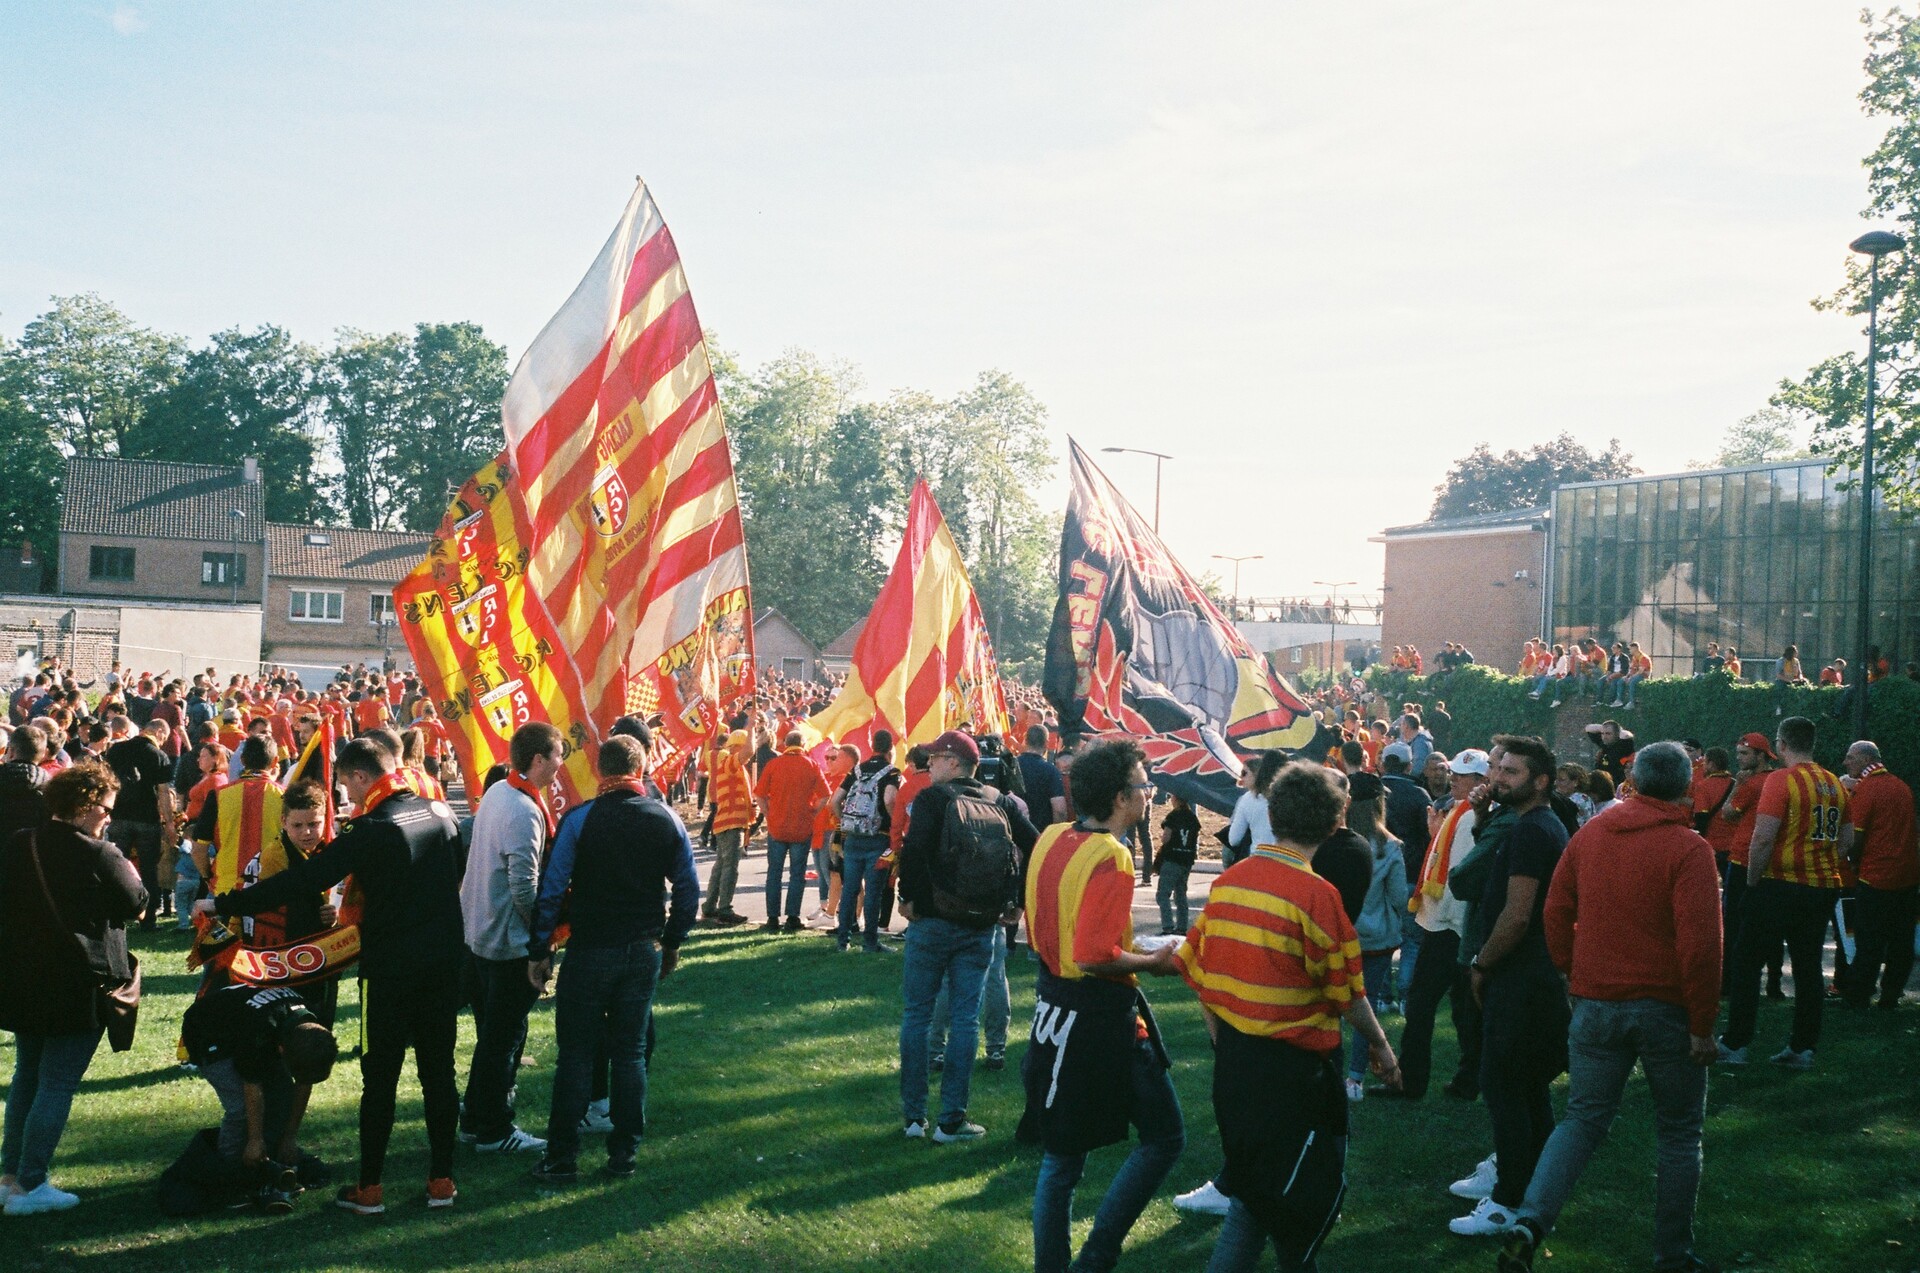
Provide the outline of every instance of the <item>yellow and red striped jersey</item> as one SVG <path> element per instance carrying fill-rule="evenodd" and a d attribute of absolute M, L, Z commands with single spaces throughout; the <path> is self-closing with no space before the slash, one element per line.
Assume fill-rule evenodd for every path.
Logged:
<path fill-rule="evenodd" d="M 1358 938 L 1334 886 L 1312 872 L 1306 858 L 1286 848 L 1264 845 L 1217 877 L 1203 913 L 1177 954 L 1182 974 L 1208 1009 L 1241 1033 L 1283 1039 L 1306 1050 L 1325 1053 L 1340 1046 L 1340 1014 L 1344 1005 L 1365 992 Z"/>
<path fill-rule="evenodd" d="M 1089 832 L 1061 822 L 1043 831 L 1030 857 L 1025 897 L 1029 939 L 1034 952 L 1051 973 L 1068 981 L 1086 976 L 1079 965 L 1107 963 L 1133 946 L 1131 910 L 1134 876 L 1132 853 L 1116 837 L 1105 831 Z M 1110 980 L 1136 984 L 1131 974 Z"/>
<path fill-rule="evenodd" d="M 723 748 L 716 752 L 710 775 L 709 798 L 714 810 L 713 828 L 716 833 L 749 827 L 754 820 L 754 806 L 746 773 L 740 761 L 729 751 Z"/>
<path fill-rule="evenodd" d="M 1848 794 L 1833 774 L 1815 763 L 1807 762 L 1767 775 L 1756 813 L 1781 820 L 1766 877 L 1821 888 L 1842 888 L 1843 882 L 1838 844 L 1848 805 Z"/>
<path fill-rule="evenodd" d="M 289 865 L 281 838 L 282 791 L 270 776 L 260 771 L 244 772 L 239 780 L 215 791 L 210 798 L 215 802 L 215 830 L 211 854 L 212 892 L 217 895 L 247 887 L 282 871 Z M 276 909 L 245 918 L 241 923 L 242 937 L 249 945 L 273 945 L 285 942 L 285 909 Z"/>

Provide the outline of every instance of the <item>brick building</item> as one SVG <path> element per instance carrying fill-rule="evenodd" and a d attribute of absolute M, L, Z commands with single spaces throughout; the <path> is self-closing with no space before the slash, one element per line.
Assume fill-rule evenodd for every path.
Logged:
<path fill-rule="evenodd" d="M 411 664 L 393 617 L 392 589 L 427 555 L 430 537 L 420 533 L 272 523 L 268 526 L 267 583 L 262 661 L 307 669 L 327 670 L 355 662 Z"/>
<path fill-rule="evenodd" d="M 1479 661 L 1512 671 L 1527 637 L 1541 635 L 1545 628 L 1548 513 L 1544 507 L 1502 513 L 1444 519 L 1386 529 L 1380 540 L 1386 545 L 1380 643 L 1389 655 L 1394 645 L 1414 644 L 1430 663 L 1445 641 L 1462 642 Z"/>
<path fill-rule="evenodd" d="M 64 480 L 56 591 L 64 596 L 258 606 L 263 594 L 266 524 L 263 491 L 255 459 L 234 467 L 74 456 L 67 460 Z"/>

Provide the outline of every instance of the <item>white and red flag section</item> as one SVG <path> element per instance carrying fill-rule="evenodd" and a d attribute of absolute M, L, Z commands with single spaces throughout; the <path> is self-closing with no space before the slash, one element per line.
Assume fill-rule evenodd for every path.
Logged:
<path fill-rule="evenodd" d="M 964 725 L 981 735 L 1002 735 L 1007 730 L 1007 707 L 987 629 L 957 546 L 924 479 L 912 491 L 904 537 L 891 572 L 881 588 L 854 651 L 846 683 L 834 700 L 807 723 L 820 733 L 867 750 L 873 728 L 887 727 L 901 747 L 929 742 L 947 730 Z"/>
<path fill-rule="evenodd" d="M 528 720 L 551 720 L 572 744 L 561 782 L 570 799 L 586 799 L 597 789 L 587 753 L 619 715 L 632 709 L 660 718 L 656 731 L 672 753 L 694 750 L 718 729 L 729 708 L 752 691 L 751 609 L 745 549 L 732 463 L 707 350 L 675 244 L 647 189 L 640 184 L 591 269 L 523 355 L 506 390 L 502 411 L 507 449 L 460 492 L 425 561 L 395 592 L 410 650 L 431 687 L 470 783 L 506 753 L 505 738 Z"/>
<path fill-rule="evenodd" d="M 1306 747 L 1318 728 L 1309 708 L 1242 637 L 1081 447 L 1070 439 L 1071 494 L 1063 527 L 1058 600 L 1048 641 L 1043 685 L 1067 735 L 1129 736 L 1144 746 L 1154 780 L 1164 788 L 1223 813 L 1233 807 L 1242 759 L 1264 749 Z"/>

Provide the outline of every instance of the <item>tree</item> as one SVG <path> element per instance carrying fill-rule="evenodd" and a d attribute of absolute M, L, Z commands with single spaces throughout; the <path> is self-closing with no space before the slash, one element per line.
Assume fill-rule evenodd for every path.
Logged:
<path fill-rule="evenodd" d="M 1689 467 L 1736 467 L 1807 458 L 1810 454 L 1794 419 L 1778 407 L 1767 407 L 1746 416 L 1729 428 L 1714 459 L 1706 464 L 1695 463 Z"/>
<path fill-rule="evenodd" d="M 1524 451 L 1509 450 L 1497 456 L 1483 443 L 1454 465 L 1438 488 L 1430 516 L 1436 519 L 1512 511 L 1546 505 L 1555 487 L 1564 483 L 1621 478 L 1640 472 L 1615 438 L 1604 452 L 1591 452 L 1568 433 Z"/>
<path fill-rule="evenodd" d="M 388 471 L 399 487 L 397 516 L 402 528 L 429 532 L 438 526 L 450 502 L 450 494 L 499 453 L 504 444 L 501 409 L 509 372 L 506 347 L 487 338 L 476 323 L 418 324 L 412 337 L 408 370 L 406 437 Z"/>
<path fill-rule="evenodd" d="M 65 466 L 51 427 L 27 405 L 22 393 L 25 369 L 16 345 L 0 339 L 0 472 L 7 476 L 0 484 L 0 552 L 16 552 L 25 542 L 33 545 L 45 563 L 55 559 L 59 519 L 58 495 Z"/>
<path fill-rule="evenodd" d="M 1866 159 L 1868 199 L 1863 218 L 1895 228 L 1908 240 L 1909 251 L 1883 257 L 1879 265 L 1879 392 L 1876 419 L 1876 482 L 1888 502 L 1911 509 L 1920 501 L 1920 288 L 1915 288 L 1912 254 L 1920 248 L 1920 21 L 1894 9 L 1878 18 L 1870 10 L 1861 17 L 1867 28 L 1866 85 L 1858 96 L 1865 114 L 1888 121 L 1885 135 Z M 1861 465 L 1866 375 L 1864 339 L 1859 347 L 1820 361 L 1797 380 L 1784 380 L 1771 401 L 1799 421 L 1812 425 L 1812 451 L 1858 470 Z M 1835 292 L 1812 302 L 1817 311 L 1866 315 L 1870 272 L 1864 259 L 1850 256 L 1844 265 L 1846 280 Z"/>
<path fill-rule="evenodd" d="M 120 455 L 125 440 L 139 424 L 148 403 L 177 379 L 185 348 L 182 340 L 138 326 L 116 307 L 92 293 L 53 298 L 53 307 L 28 324 L 16 349 L 19 400 L 52 430 L 56 439 L 72 453 L 87 456 Z"/>
<path fill-rule="evenodd" d="M 405 496 L 385 477 L 396 462 L 408 421 L 410 344 L 403 334 L 378 335 L 344 329 L 322 366 L 321 377 L 325 418 L 330 441 L 340 468 L 331 485 L 350 526 L 396 530 Z"/>
<path fill-rule="evenodd" d="M 249 334 L 236 328 L 215 334 L 206 347 L 186 353 L 177 379 L 151 399 L 138 422 L 122 440 L 122 456 L 232 466 L 245 457 L 259 458 L 268 518 L 284 522 L 311 522 L 322 514 L 319 354 L 278 326 L 267 325 Z"/>

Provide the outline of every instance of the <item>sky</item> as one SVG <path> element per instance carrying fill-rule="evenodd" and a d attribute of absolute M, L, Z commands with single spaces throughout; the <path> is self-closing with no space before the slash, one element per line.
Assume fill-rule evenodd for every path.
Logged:
<path fill-rule="evenodd" d="M 0 12 L 0 334 L 14 337 L 56 295 L 97 291 L 143 323 L 199 341 L 216 330 L 274 322 L 319 345 L 339 330 L 398 331 L 421 321 L 476 320 L 516 358 L 590 264 L 641 175 L 678 240 L 702 321 L 750 367 L 797 347 L 859 366 L 869 392 L 957 393 L 990 367 L 1024 381 L 1046 405 L 1064 462 L 1065 440 L 1166 451 L 1163 537 L 1196 574 L 1240 554 L 1245 595 L 1322 594 L 1321 580 L 1379 589 L 1382 527 L 1424 520 L 1447 466 L 1478 444 L 1522 448 L 1566 430 L 1597 448 L 1616 436 L 1649 473 L 1712 457 L 1727 426 L 1762 406 L 1778 381 L 1863 340 L 1859 321 L 1810 309 L 1838 284 L 1866 196 L 1861 161 L 1881 131 L 1857 106 L 1865 45 L 1855 6 L 1797 0 L 1549 5 L 1498 2 L 918 4 L 688 0 L 565 3 L 9 3 Z M 1153 461 L 1102 454 L 1113 479 L 1150 510 Z"/>

